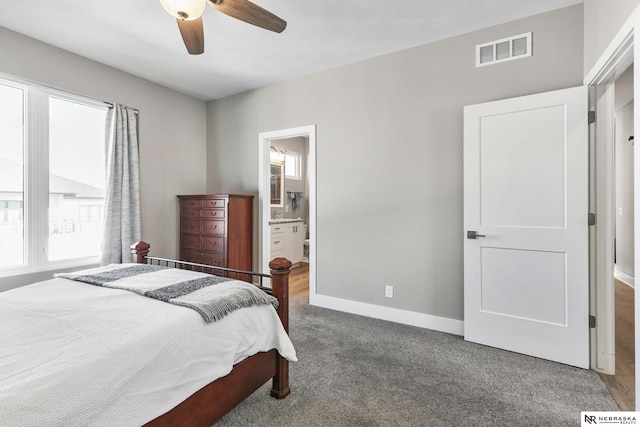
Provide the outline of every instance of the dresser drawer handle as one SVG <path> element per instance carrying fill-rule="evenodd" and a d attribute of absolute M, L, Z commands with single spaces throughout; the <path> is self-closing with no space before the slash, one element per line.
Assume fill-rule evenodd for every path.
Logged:
<path fill-rule="evenodd" d="M 190 229 L 194 229 L 195 227 L 195 225 L 194 224 L 190 224 L 189 227 Z"/>
<path fill-rule="evenodd" d="M 192 239 L 188 242 L 190 242 L 190 245 L 194 245 L 195 244 L 195 240 Z"/>
<path fill-rule="evenodd" d="M 217 246 L 217 242 L 212 242 L 211 241 L 210 246 L 214 247 Z"/>
<path fill-rule="evenodd" d="M 213 212 L 211 216 L 215 217 L 216 215 L 217 217 L 217 212 Z"/>
<path fill-rule="evenodd" d="M 281 242 L 279 241 L 274 241 L 274 244 L 278 244 Z"/>
<path fill-rule="evenodd" d="M 212 225 L 209 227 L 213 230 L 217 229 L 217 225 Z"/>

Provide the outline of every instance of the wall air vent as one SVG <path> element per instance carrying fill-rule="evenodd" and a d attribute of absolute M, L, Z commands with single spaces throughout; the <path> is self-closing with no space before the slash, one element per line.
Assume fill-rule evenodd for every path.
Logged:
<path fill-rule="evenodd" d="M 476 67 L 479 67 L 522 58 L 529 57 L 532 55 L 532 32 L 522 34 L 503 39 L 481 44 L 476 46 Z"/>

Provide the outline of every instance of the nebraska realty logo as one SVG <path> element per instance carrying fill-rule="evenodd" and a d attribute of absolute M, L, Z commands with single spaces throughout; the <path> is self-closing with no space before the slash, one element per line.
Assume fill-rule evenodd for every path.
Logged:
<path fill-rule="evenodd" d="M 639 412 L 581 412 L 581 426 L 606 425 L 638 425 L 637 421 L 639 417 Z"/>

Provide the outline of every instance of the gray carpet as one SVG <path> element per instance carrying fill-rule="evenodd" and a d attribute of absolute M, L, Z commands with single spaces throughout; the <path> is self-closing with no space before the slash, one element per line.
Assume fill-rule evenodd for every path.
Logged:
<path fill-rule="evenodd" d="M 290 334 L 298 353 L 299 362 L 290 364 L 291 396 L 279 401 L 269 397 L 270 383 L 264 386 L 217 423 L 215 427 L 230 426 L 271 426 L 288 427 L 347 426 L 580 426 L 580 411 L 618 411 L 617 406 L 596 373 L 492 348 L 465 342 L 461 337 L 314 307 L 300 301 L 291 300 Z"/>

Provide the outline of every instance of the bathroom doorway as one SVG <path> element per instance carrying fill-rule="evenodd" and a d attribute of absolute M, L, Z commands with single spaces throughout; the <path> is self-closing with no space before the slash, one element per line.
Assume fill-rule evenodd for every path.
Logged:
<path fill-rule="evenodd" d="M 294 265 L 290 279 L 290 298 L 308 300 L 312 305 L 316 291 L 315 279 L 316 271 L 315 241 L 316 237 L 316 130 L 315 125 L 302 127 L 259 133 L 259 212 L 260 262 L 263 271 L 268 271 L 268 262 L 275 257 L 283 256 L 291 260 Z M 272 198 L 272 194 L 280 195 Z"/>

